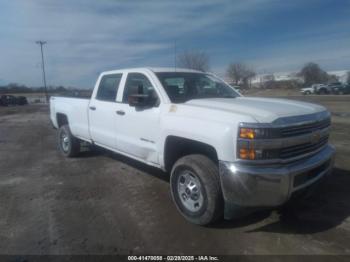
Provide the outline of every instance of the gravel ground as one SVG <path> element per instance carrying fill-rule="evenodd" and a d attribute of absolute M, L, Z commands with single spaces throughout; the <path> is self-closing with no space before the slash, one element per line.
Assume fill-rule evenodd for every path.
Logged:
<path fill-rule="evenodd" d="M 321 186 L 311 198 L 279 210 L 262 211 L 238 220 L 224 221 L 209 227 L 195 226 L 185 221 L 177 211 L 171 200 L 167 174 L 121 156 L 101 150 L 93 152 L 86 151 L 78 158 L 66 159 L 60 155 L 56 147 L 56 131 L 50 127 L 47 106 L 34 105 L 19 107 L 0 108 L 0 254 L 204 254 L 350 254 L 350 114 L 350 96 L 317 96 L 301 97 L 294 98 L 320 103 L 328 107 L 334 116 L 331 141 L 337 148 L 336 166 L 331 180 Z"/>

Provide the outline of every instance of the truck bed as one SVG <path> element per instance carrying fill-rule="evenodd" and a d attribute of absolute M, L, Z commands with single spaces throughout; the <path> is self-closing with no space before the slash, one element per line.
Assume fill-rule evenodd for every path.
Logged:
<path fill-rule="evenodd" d="M 85 140 L 90 140 L 89 130 L 88 108 L 90 100 L 87 98 L 74 98 L 53 96 L 50 99 L 50 118 L 54 126 L 54 127 L 58 128 L 59 124 L 56 116 L 57 112 L 64 114 L 69 117 L 68 122 L 69 122 L 69 126 L 73 135 L 77 137 L 81 138 Z"/>

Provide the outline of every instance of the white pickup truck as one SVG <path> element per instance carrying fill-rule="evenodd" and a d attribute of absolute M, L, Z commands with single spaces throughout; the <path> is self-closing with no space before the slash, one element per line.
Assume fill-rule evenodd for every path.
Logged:
<path fill-rule="evenodd" d="M 214 75 L 193 70 L 161 68 L 140 68 L 110 71 L 102 73 L 97 80 L 91 99 L 51 97 L 50 104 L 50 117 L 53 124 L 58 130 L 58 142 L 61 152 L 68 157 L 76 156 L 80 151 L 80 142 L 85 141 L 102 147 L 164 170 L 170 174 L 170 186 L 173 199 L 180 213 L 188 220 L 194 223 L 204 225 L 223 217 L 230 218 L 240 213 L 242 209 L 279 206 L 285 203 L 294 195 L 302 191 L 306 191 L 321 178 L 331 173 L 335 150 L 328 142 L 330 127 L 330 113 L 322 106 L 302 102 L 279 99 L 242 97 L 236 90 Z"/>

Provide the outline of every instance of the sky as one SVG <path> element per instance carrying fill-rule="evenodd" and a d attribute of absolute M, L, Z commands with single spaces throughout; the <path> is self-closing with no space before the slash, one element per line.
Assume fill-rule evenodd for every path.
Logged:
<path fill-rule="evenodd" d="M 298 71 L 307 62 L 317 62 L 325 70 L 335 70 L 350 69 L 350 0 L 295 0 L 291 1 L 263 0 L 179 0 L 175 1 L 159 0 L 150 1 L 86 0 L 2 0 L 0 7 L 0 84 L 15 83 L 36 86 L 42 86 L 40 47 L 34 41 L 39 40 L 47 41 L 44 51 L 48 85 L 55 86 L 62 85 L 83 88 L 92 88 L 99 73 L 106 70 L 148 66 L 174 66 L 174 42 L 178 54 L 187 50 L 198 50 L 206 52 L 210 59 L 210 70 L 224 77 L 228 63 L 242 62 L 250 66 L 258 73 L 266 73 Z"/>

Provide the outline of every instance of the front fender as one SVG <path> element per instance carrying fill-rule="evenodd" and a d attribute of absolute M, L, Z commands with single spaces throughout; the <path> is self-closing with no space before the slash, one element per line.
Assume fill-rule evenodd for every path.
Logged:
<path fill-rule="evenodd" d="M 160 163 L 164 163 L 163 159 L 164 153 L 165 141 L 168 136 L 174 136 L 183 138 L 207 144 L 211 146 L 216 150 L 217 154 L 219 160 L 224 160 L 228 161 L 234 159 L 234 138 L 236 134 L 233 129 L 229 124 L 225 124 L 217 122 L 209 122 L 201 119 L 177 117 L 178 116 L 172 116 L 164 119 L 162 125 L 161 142 L 159 146 L 160 154 Z M 232 143 L 228 143 L 228 141 L 232 141 Z"/>

